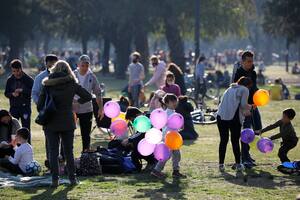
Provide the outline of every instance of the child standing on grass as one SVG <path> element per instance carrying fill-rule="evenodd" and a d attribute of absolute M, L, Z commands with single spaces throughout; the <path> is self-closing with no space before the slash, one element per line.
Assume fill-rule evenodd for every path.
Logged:
<path fill-rule="evenodd" d="M 180 150 L 172 150 L 171 152 L 173 168 L 173 172 L 172 176 L 176 178 L 185 178 L 186 176 L 180 173 L 179 168 L 180 168 L 179 164 L 181 159 L 181 155 Z M 163 101 L 164 103 L 167 108 L 166 111 L 168 116 L 169 116 L 174 113 L 178 103 L 178 101 L 177 97 L 173 94 L 170 94 L 168 93 L 164 96 Z M 165 178 L 166 175 L 163 173 L 162 172 L 167 161 L 159 161 L 156 165 L 154 169 L 150 174 L 158 178 Z M 168 130 L 167 127 L 164 127 L 163 130 L 163 139 L 166 134 Z"/>
<path fill-rule="evenodd" d="M 32 147 L 28 142 L 30 135 L 30 131 L 26 128 L 21 128 L 17 130 L 16 137 L 16 143 L 20 144 L 20 146 L 16 148 L 15 152 L 14 157 L 10 156 L 6 156 L 6 158 L 0 160 L 0 166 L 6 169 L 10 171 L 8 172 L 19 174 L 26 174 L 26 165 L 33 161 L 33 152 Z"/>
<path fill-rule="evenodd" d="M 272 130 L 278 127 L 280 128 L 280 132 L 270 137 L 271 140 L 282 138 L 282 141 L 281 146 L 279 150 L 278 155 L 282 163 L 285 162 L 290 162 L 290 160 L 287 156 L 287 153 L 292 149 L 297 146 L 298 140 L 298 138 L 291 122 L 294 118 L 296 114 L 295 110 L 291 108 L 284 110 L 282 115 L 282 119 L 281 119 L 273 124 L 268 126 L 262 130 L 256 131 L 256 133 L 261 134 L 268 131 Z"/>

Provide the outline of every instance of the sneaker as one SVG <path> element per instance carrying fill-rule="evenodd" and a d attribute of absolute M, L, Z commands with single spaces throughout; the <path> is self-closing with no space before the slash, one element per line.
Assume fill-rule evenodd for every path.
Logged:
<path fill-rule="evenodd" d="M 236 171 L 239 172 L 243 171 L 245 168 L 243 164 L 234 164 L 231 168 Z"/>
<path fill-rule="evenodd" d="M 57 188 L 59 185 L 59 180 L 58 179 L 56 180 L 52 180 L 51 188 Z"/>
<path fill-rule="evenodd" d="M 152 170 L 151 175 L 157 178 L 162 179 L 166 178 L 166 175 L 163 173 L 156 170 Z"/>
<path fill-rule="evenodd" d="M 246 161 L 248 162 L 243 162 L 243 164 L 245 168 L 250 169 L 254 167 L 255 166 L 257 166 L 253 164 L 255 163 L 250 162 Z"/>
<path fill-rule="evenodd" d="M 70 179 L 70 186 L 75 186 L 80 184 L 79 180 L 76 178 L 72 179 Z"/>
<path fill-rule="evenodd" d="M 174 170 L 172 174 L 173 178 L 186 178 L 186 175 L 181 174 L 179 171 L 180 170 Z"/>
<path fill-rule="evenodd" d="M 223 164 L 219 164 L 219 170 L 220 172 L 224 172 L 225 170 L 225 165 Z"/>

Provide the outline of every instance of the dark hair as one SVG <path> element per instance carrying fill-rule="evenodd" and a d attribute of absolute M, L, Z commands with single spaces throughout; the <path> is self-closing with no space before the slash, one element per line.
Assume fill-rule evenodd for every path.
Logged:
<path fill-rule="evenodd" d="M 45 63 L 51 62 L 56 61 L 54 62 L 58 61 L 58 57 L 56 55 L 52 54 L 47 54 L 49 55 L 46 55 L 45 59 Z"/>
<path fill-rule="evenodd" d="M 17 59 L 15 59 L 11 61 L 10 66 L 11 68 L 16 69 L 21 69 L 22 68 L 22 64 L 21 60 Z"/>
<path fill-rule="evenodd" d="M 121 96 L 118 102 L 118 103 L 120 106 L 122 112 L 126 112 L 127 109 L 130 105 L 130 103 L 127 97 L 123 96 Z"/>
<path fill-rule="evenodd" d="M 250 51 L 244 51 L 242 55 L 242 59 L 243 61 L 246 60 L 247 57 L 249 57 L 253 58 L 254 56 L 254 54 Z"/>
<path fill-rule="evenodd" d="M 1 110 L 0 111 L 0 119 L 3 117 L 7 116 L 11 116 L 9 112 L 9 111 L 3 109 Z"/>
<path fill-rule="evenodd" d="M 173 94 L 169 93 L 167 93 L 163 98 L 164 105 L 165 104 L 169 104 L 167 103 L 172 102 L 176 101 L 177 103 L 178 99 L 177 96 Z"/>
<path fill-rule="evenodd" d="M 290 108 L 286 109 L 283 111 L 283 114 L 287 116 L 290 120 L 294 119 L 294 118 L 296 115 L 296 113 L 294 109 Z"/>
<path fill-rule="evenodd" d="M 276 78 L 274 82 L 276 83 L 274 84 L 280 84 L 281 82 L 282 81 L 278 78 L 277 79 Z"/>
<path fill-rule="evenodd" d="M 137 108 L 135 107 L 128 107 L 126 112 L 125 119 L 129 120 L 134 119 L 139 115 L 143 114 L 143 112 Z"/>
<path fill-rule="evenodd" d="M 236 83 L 239 85 L 242 85 L 246 87 L 251 87 L 253 83 L 253 82 L 250 78 L 243 76 L 239 79 L 238 80 Z"/>
<path fill-rule="evenodd" d="M 197 64 L 198 64 L 206 59 L 204 55 L 201 55 L 198 59 Z"/>
<path fill-rule="evenodd" d="M 21 137 L 26 140 L 28 140 L 30 136 L 30 132 L 28 128 L 23 127 L 17 130 L 16 135 L 17 135 Z"/>
<path fill-rule="evenodd" d="M 183 96 L 179 96 L 178 99 L 179 102 L 187 102 L 188 100 L 188 96 L 187 96 L 181 95 Z"/>
<path fill-rule="evenodd" d="M 174 63 L 170 63 L 167 68 L 167 72 L 168 71 L 172 72 L 175 76 L 179 76 L 184 74 L 183 73 L 179 66 Z"/>

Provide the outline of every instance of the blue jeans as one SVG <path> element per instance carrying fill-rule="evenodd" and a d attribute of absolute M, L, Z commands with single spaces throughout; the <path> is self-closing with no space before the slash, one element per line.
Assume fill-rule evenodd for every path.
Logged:
<path fill-rule="evenodd" d="M 141 87 L 143 87 L 139 84 L 137 85 L 135 85 L 131 86 L 131 97 L 133 104 L 133 106 L 138 108 L 140 107 L 139 96 L 141 91 Z"/>
<path fill-rule="evenodd" d="M 255 109 L 251 111 L 252 115 L 247 117 L 246 116 L 243 124 L 243 128 L 253 128 L 254 130 L 258 130 L 262 129 L 261 117 L 259 112 L 258 108 Z M 249 152 L 250 148 L 249 144 L 248 144 L 241 142 L 242 152 L 242 162 L 251 162 L 251 157 Z"/>

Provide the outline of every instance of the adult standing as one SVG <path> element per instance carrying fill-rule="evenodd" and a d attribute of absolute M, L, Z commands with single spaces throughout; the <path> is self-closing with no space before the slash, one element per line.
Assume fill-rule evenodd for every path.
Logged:
<path fill-rule="evenodd" d="M 157 56 L 153 55 L 150 59 L 151 64 L 155 69 L 152 78 L 146 83 L 144 87 L 148 87 L 150 85 L 155 85 L 157 90 L 164 86 L 166 77 L 166 65 L 164 61 L 159 60 L 159 58 Z"/>
<path fill-rule="evenodd" d="M 132 62 L 128 67 L 129 76 L 128 87 L 128 91 L 131 97 L 133 107 L 140 107 L 139 96 L 143 85 L 143 81 L 145 77 L 144 68 L 144 66 L 139 62 L 140 60 L 141 55 L 137 52 L 133 52 L 131 56 Z"/>
<path fill-rule="evenodd" d="M 243 165 L 241 165 L 240 152 L 240 147 L 239 143 L 241 128 L 244 120 L 244 116 L 250 115 L 249 111 L 251 106 L 248 103 L 249 89 L 252 85 L 252 80 L 245 77 L 241 77 L 237 82 L 232 84 L 224 93 L 220 104 L 218 109 L 217 118 L 217 123 L 220 135 L 219 154 L 219 167 L 220 171 L 224 171 L 225 169 L 224 163 L 227 145 L 229 138 L 229 130 L 231 133 L 231 139 L 232 147 L 235 159 L 235 165 L 232 167 L 240 172 L 243 168 Z"/>
<path fill-rule="evenodd" d="M 78 80 L 80 85 L 89 92 L 95 96 L 98 107 L 98 115 L 97 117 L 101 120 L 103 117 L 103 104 L 101 94 L 101 89 L 97 78 L 90 68 L 90 59 L 88 55 L 82 55 L 79 59 L 78 68 L 73 72 Z M 90 136 L 92 123 L 93 111 L 93 106 L 92 101 L 87 102 L 84 104 L 79 104 L 78 101 L 79 97 L 75 96 L 73 104 L 74 111 L 78 117 L 80 126 L 82 141 L 82 147 L 83 151 L 88 151 L 90 148 Z"/>
<path fill-rule="evenodd" d="M 234 79 L 235 82 L 244 76 L 250 78 L 252 81 L 252 87 L 249 88 L 249 94 L 248 103 L 252 105 L 254 104 L 253 99 L 254 94 L 258 89 L 256 81 L 257 77 L 253 63 L 254 54 L 250 51 L 244 51 L 242 55 L 242 59 L 241 66 L 236 71 Z M 255 130 L 260 130 L 262 127 L 261 119 L 260 114 L 258 108 L 253 108 L 251 112 L 252 112 L 251 115 L 246 117 L 244 122 L 243 124 L 243 128 L 251 128 L 251 127 Z M 247 144 L 242 142 L 242 161 L 246 168 L 251 168 L 256 165 L 255 164 L 255 160 L 252 159 L 249 152 L 250 148 L 251 147 Z"/>
<path fill-rule="evenodd" d="M 56 110 L 55 116 L 51 117 L 43 127 L 46 133 L 46 136 L 50 146 L 50 162 L 52 177 L 52 186 L 57 187 L 59 183 L 59 169 L 58 165 L 59 145 L 61 139 L 64 148 L 64 152 L 67 163 L 67 170 L 71 184 L 74 185 L 78 183 L 76 178 L 75 171 L 73 149 L 74 131 L 76 127 L 72 109 L 73 100 L 75 95 L 79 95 L 78 103 L 85 103 L 91 101 L 92 97 L 90 93 L 88 92 L 77 83 L 77 80 L 68 63 L 64 61 L 58 61 L 51 70 L 49 77 L 43 80 L 43 86 L 37 105 L 39 111 L 43 108 L 46 98 L 46 90 L 52 96 L 56 106 L 57 112 Z"/>
<path fill-rule="evenodd" d="M 196 99 L 198 99 L 199 92 L 200 93 L 202 94 L 201 98 L 204 98 L 204 96 L 206 93 L 206 85 L 204 76 L 205 74 L 205 63 L 204 63 L 206 58 L 202 55 L 203 56 L 200 56 L 197 62 L 195 72 L 196 90 Z"/>
<path fill-rule="evenodd" d="M 45 58 L 45 65 L 46 69 L 38 74 L 35 78 L 34 81 L 32 91 L 32 98 L 34 103 L 37 105 L 40 94 L 42 86 L 42 80 L 49 76 L 51 67 L 58 61 L 58 57 L 56 55 L 52 54 L 48 54 Z M 46 135 L 45 136 L 45 143 L 46 155 L 45 166 L 48 168 L 50 168 L 49 159 L 50 159 L 49 152 L 50 147 L 49 146 Z M 60 144 L 61 148 L 60 154 L 63 159 L 63 152 L 62 143 L 61 146 Z"/>
<path fill-rule="evenodd" d="M 10 63 L 11 71 L 12 69 L 12 74 L 8 79 L 6 83 L 5 94 L 5 96 L 9 99 L 10 105 L 10 112 L 13 117 L 17 119 L 21 119 L 22 126 L 28 128 L 30 131 L 31 113 L 31 93 L 33 85 L 33 79 L 23 71 L 22 63 L 20 60 L 16 59 Z M 29 141 L 30 143 L 30 138 Z"/>
<path fill-rule="evenodd" d="M 173 73 L 175 77 L 175 84 L 177 84 L 180 88 L 182 96 L 183 95 L 187 94 L 186 93 L 186 88 L 184 78 L 184 74 L 180 68 L 179 66 L 178 66 L 174 63 L 170 63 L 167 68 L 167 71 L 169 71 Z"/>

